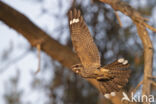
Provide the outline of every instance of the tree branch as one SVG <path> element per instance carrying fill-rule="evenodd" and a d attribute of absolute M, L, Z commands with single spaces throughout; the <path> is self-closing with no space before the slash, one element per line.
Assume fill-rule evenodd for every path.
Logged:
<path fill-rule="evenodd" d="M 80 63 L 79 59 L 75 53 L 73 53 L 73 52 L 69 47 L 61 45 L 61 44 L 52 38 L 46 33 L 43 31 L 38 27 L 31 22 L 27 17 L 22 14 L 18 12 L 14 9 L 10 7 L 4 3 L 0 1 L 0 20 L 2 21 L 9 26 L 14 29 L 18 32 L 25 37 L 32 46 L 36 46 L 38 41 L 43 40 L 41 44 L 41 49 L 45 52 L 52 58 L 58 61 L 64 66 L 70 69 L 72 65 L 79 63 Z M 91 83 L 98 89 L 98 82 L 96 80 L 92 79 L 86 79 Z"/>
<path fill-rule="evenodd" d="M 0 19 L 9 26 L 13 28 L 20 33 L 29 41 L 32 46 L 36 45 L 35 42 L 44 39 L 41 44 L 42 45 L 41 49 L 45 52 L 51 57 L 56 60 L 60 62 L 61 64 L 70 69 L 71 66 L 80 62 L 77 56 L 72 51 L 69 47 L 65 46 L 62 45 L 55 40 L 53 39 L 47 34 L 36 26 L 27 18 L 23 15 L 18 12 L 12 8 L 8 6 L 0 1 Z M 119 0 L 99 0 L 110 5 L 115 11 L 119 11 L 130 17 L 136 25 L 138 33 L 139 36 L 143 44 L 144 48 L 144 67 L 143 94 L 147 95 L 147 97 L 150 93 L 150 82 L 148 76 L 151 76 L 152 74 L 152 70 L 153 52 L 153 47 L 150 39 L 146 30 L 146 28 L 148 28 L 154 31 L 156 30 L 156 29 L 148 25 L 148 24 L 144 22 L 148 20 L 147 19 L 142 17 L 139 12 L 138 12 L 129 5 L 126 3 Z M 97 88 L 99 88 L 98 85 L 97 81 L 92 79 L 93 80 L 88 80 Z"/>
<path fill-rule="evenodd" d="M 118 0 L 99 0 L 101 1 L 110 5 L 111 5 L 114 10 L 117 11 L 117 10 L 123 13 L 131 18 L 136 25 L 138 34 L 143 44 L 144 48 L 144 72 L 143 87 L 142 94 L 145 95 L 149 96 L 150 95 L 151 85 L 150 81 L 149 80 L 148 76 L 151 76 L 152 74 L 153 55 L 153 46 L 146 29 L 147 28 L 151 29 L 152 31 L 156 31 L 156 29 L 144 22 L 148 20 L 147 19 L 141 16 L 139 12 L 138 12 L 128 4 L 125 2 Z"/>

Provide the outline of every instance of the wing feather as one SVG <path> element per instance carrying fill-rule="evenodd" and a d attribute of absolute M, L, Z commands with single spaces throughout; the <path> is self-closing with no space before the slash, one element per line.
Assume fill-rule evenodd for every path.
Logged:
<path fill-rule="evenodd" d="M 69 20 L 71 36 L 72 43 L 75 50 L 77 54 L 80 59 L 81 62 L 84 67 L 84 68 L 88 68 L 95 67 L 95 68 L 100 67 L 100 57 L 99 52 L 93 39 L 86 24 L 85 23 L 85 22 L 79 10 L 74 9 L 74 10 L 69 12 Z"/>

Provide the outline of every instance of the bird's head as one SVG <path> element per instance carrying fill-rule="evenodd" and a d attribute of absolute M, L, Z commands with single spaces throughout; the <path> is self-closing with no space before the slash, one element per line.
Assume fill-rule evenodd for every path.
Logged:
<path fill-rule="evenodd" d="M 83 68 L 81 64 L 77 64 L 72 66 L 72 70 L 77 74 L 81 74 Z"/>

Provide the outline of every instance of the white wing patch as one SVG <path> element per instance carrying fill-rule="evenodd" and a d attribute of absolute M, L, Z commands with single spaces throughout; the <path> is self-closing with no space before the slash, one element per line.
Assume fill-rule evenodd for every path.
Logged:
<path fill-rule="evenodd" d="M 73 23 L 78 23 L 79 21 L 78 17 L 77 19 L 75 18 L 72 20 L 70 20 L 70 25 L 75 24 Z"/>
<path fill-rule="evenodd" d="M 119 61 L 118 62 L 123 64 L 124 65 L 128 64 L 128 60 L 123 59 L 125 58 L 121 58 L 117 60 Z"/>
<path fill-rule="evenodd" d="M 122 58 L 118 59 L 118 61 L 119 63 L 123 63 L 124 62 L 124 58 Z"/>
<path fill-rule="evenodd" d="M 110 94 L 105 94 L 104 97 L 108 99 L 110 98 Z"/>
<path fill-rule="evenodd" d="M 111 94 L 104 94 L 104 97 L 108 99 L 111 97 L 116 96 L 116 93 L 114 92 L 109 93 Z"/>
<path fill-rule="evenodd" d="M 126 60 L 123 62 L 123 66 L 124 65 L 128 64 L 128 60 Z"/>
<path fill-rule="evenodd" d="M 115 92 L 111 92 L 111 96 L 116 96 L 116 93 Z"/>

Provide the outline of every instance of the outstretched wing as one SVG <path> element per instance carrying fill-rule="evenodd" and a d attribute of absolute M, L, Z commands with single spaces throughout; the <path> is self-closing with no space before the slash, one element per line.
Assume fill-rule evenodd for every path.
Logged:
<path fill-rule="evenodd" d="M 79 10 L 74 9 L 74 10 L 69 12 L 69 21 L 71 36 L 71 38 L 74 49 L 76 52 L 84 68 L 88 69 L 92 67 L 96 67 L 94 68 L 100 67 L 100 56 L 97 48 L 90 33 L 88 28 L 83 19 Z"/>

